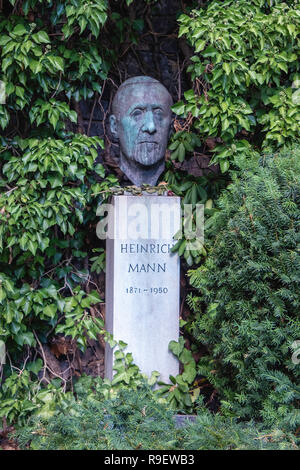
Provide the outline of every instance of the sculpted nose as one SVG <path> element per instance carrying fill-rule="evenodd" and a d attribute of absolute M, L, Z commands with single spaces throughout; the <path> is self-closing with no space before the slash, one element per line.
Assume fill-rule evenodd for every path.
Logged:
<path fill-rule="evenodd" d="M 145 115 L 145 119 L 144 124 L 142 128 L 142 131 L 147 132 L 150 134 L 153 134 L 156 130 L 155 121 L 154 123 L 153 115 L 152 111 L 147 111 Z"/>

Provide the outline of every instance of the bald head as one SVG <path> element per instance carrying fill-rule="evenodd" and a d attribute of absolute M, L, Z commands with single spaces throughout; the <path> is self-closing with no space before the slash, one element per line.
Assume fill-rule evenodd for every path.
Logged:
<path fill-rule="evenodd" d="M 172 97 L 166 88 L 157 80 L 151 77 L 145 76 L 136 76 L 128 79 L 120 85 L 112 103 L 112 110 L 114 115 L 116 115 L 127 110 L 129 106 L 132 102 L 137 102 L 141 100 L 151 100 L 152 97 L 164 102 L 170 108 L 173 103 Z"/>

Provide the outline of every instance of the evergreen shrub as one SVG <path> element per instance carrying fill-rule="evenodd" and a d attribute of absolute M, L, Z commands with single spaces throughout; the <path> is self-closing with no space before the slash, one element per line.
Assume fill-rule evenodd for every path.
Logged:
<path fill-rule="evenodd" d="M 21 448 L 36 450 L 158 450 L 236 449 L 292 449 L 297 447 L 293 437 L 277 429 L 265 430 L 252 423 L 245 424 L 239 423 L 234 419 L 213 415 L 201 405 L 196 422 L 185 426 L 177 427 L 172 411 L 165 402 L 154 397 L 153 393 L 145 384 L 134 390 L 125 387 L 119 390 L 116 396 L 104 400 L 102 394 L 96 393 L 92 396 L 82 396 L 69 407 L 60 407 L 54 416 L 47 418 L 36 417 L 25 427 L 18 431 L 16 437 Z"/>
<path fill-rule="evenodd" d="M 279 154 L 261 157 L 260 163 L 240 160 L 241 173 L 233 176 L 233 182 L 222 194 L 218 202 L 219 208 L 206 232 L 209 245 L 209 254 L 206 262 L 195 270 L 190 271 L 192 284 L 199 289 L 199 296 L 189 299 L 196 313 L 193 329 L 194 338 L 207 346 L 208 354 L 201 358 L 198 365 L 198 373 L 205 376 L 218 390 L 223 400 L 223 409 L 230 410 L 242 418 L 263 419 L 268 426 L 280 421 L 291 429 L 295 429 L 300 423 L 299 405 L 300 393 L 299 383 L 300 369 L 296 348 L 300 337 L 299 307 L 300 303 L 300 146 L 283 149 Z"/>

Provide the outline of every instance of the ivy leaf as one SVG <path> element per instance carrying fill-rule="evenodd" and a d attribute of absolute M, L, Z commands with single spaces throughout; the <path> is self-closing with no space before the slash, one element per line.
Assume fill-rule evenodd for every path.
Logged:
<path fill-rule="evenodd" d="M 11 37 L 7 35 L 2 35 L 0 38 L 0 46 L 4 46 L 5 45 L 10 41 L 11 41 Z"/>
<path fill-rule="evenodd" d="M 221 172 L 224 173 L 228 170 L 230 165 L 228 160 L 222 160 L 220 163 L 219 161 Z"/>
<path fill-rule="evenodd" d="M 33 334 L 34 333 L 28 332 L 24 333 L 19 333 L 15 336 L 15 340 L 18 345 L 22 346 L 25 344 L 29 345 L 30 346 L 34 346 L 35 344 L 35 340 Z"/>
<path fill-rule="evenodd" d="M 286 73 L 288 73 L 288 65 L 286 63 L 282 62 L 278 62 L 277 64 L 279 68 L 285 72 Z"/>
<path fill-rule="evenodd" d="M 32 372 L 36 375 L 38 375 L 39 371 L 41 370 L 43 366 L 43 362 L 41 358 L 38 358 L 37 360 L 33 362 L 29 362 L 26 367 L 26 369 Z"/>
<path fill-rule="evenodd" d="M 87 296 L 91 303 L 94 304 L 101 302 L 102 302 L 102 301 L 97 291 L 93 290 L 90 294 L 87 295 L 89 296 Z"/>
<path fill-rule="evenodd" d="M 82 33 L 85 29 L 87 25 L 87 19 L 83 16 L 82 15 L 79 19 L 80 33 Z"/>
<path fill-rule="evenodd" d="M 54 56 L 48 55 L 47 58 L 53 67 L 54 68 L 59 71 L 64 71 L 64 62 L 63 58 L 56 56 Z"/>
<path fill-rule="evenodd" d="M 172 111 L 178 115 L 184 114 L 185 110 L 185 104 L 181 101 L 180 101 L 173 106 L 172 107 Z"/>
<path fill-rule="evenodd" d="M 195 46 L 195 51 L 196 53 L 202 51 L 204 48 L 206 44 L 206 40 L 198 40 L 195 45 L 196 47 Z"/>
<path fill-rule="evenodd" d="M 171 341 L 169 344 L 169 350 L 177 357 L 179 357 L 182 352 L 184 348 L 184 338 L 182 337 L 180 337 L 178 342 L 174 341 Z"/>
<path fill-rule="evenodd" d="M 231 72 L 230 64 L 226 62 L 223 63 L 223 68 L 226 74 L 229 75 Z"/>
<path fill-rule="evenodd" d="M 31 240 L 29 240 L 28 243 L 28 248 L 34 256 L 36 253 L 36 251 L 38 246 L 37 242 L 35 242 Z"/>
<path fill-rule="evenodd" d="M 77 123 L 77 115 L 76 111 L 73 110 L 69 112 L 69 117 L 72 122 Z"/>
<path fill-rule="evenodd" d="M 57 309 L 57 305 L 55 304 L 50 304 L 43 309 L 43 313 L 47 316 L 51 318 L 54 318 L 56 315 Z"/>
<path fill-rule="evenodd" d="M 50 43 L 50 40 L 48 34 L 44 31 L 40 31 L 32 35 L 32 38 L 35 42 L 40 43 Z"/>
<path fill-rule="evenodd" d="M 19 24 L 13 29 L 12 34 L 13 34 L 17 36 L 21 36 L 27 33 L 27 31 L 25 27 L 24 26 L 24 25 Z"/>

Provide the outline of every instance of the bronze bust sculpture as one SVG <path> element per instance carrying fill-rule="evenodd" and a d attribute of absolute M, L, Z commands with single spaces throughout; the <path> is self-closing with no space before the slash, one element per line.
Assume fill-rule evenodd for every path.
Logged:
<path fill-rule="evenodd" d="M 129 79 L 122 83 L 115 96 L 112 105 L 113 113 L 110 117 L 110 127 L 112 135 L 119 140 L 120 148 L 120 167 L 130 181 L 137 185 L 146 184 L 155 185 L 165 166 L 164 158 L 169 135 L 172 115 L 171 111 L 172 97 L 164 86 L 158 81 L 153 78 L 145 76 L 138 76 Z"/>

